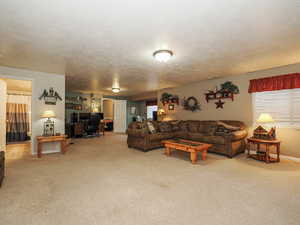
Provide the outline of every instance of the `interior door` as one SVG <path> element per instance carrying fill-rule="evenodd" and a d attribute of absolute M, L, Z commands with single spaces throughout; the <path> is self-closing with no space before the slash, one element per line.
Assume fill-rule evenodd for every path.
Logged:
<path fill-rule="evenodd" d="M 6 82 L 0 79 L 0 151 L 5 151 L 6 147 L 6 105 L 7 91 Z"/>
<path fill-rule="evenodd" d="M 126 123 L 127 117 L 127 101 L 125 100 L 114 100 L 114 132 L 121 133 L 125 133 L 126 131 L 127 121 Z"/>

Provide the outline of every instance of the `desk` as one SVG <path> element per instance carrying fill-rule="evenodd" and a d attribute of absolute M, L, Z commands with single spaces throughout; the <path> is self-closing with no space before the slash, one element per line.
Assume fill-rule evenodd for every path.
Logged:
<path fill-rule="evenodd" d="M 42 154 L 42 145 L 43 143 L 56 142 L 60 142 L 61 144 L 61 153 L 64 154 L 65 154 L 66 150 L 66 141 L 67 135 L 62 135 L 58 136 L 38 136 L 36 137 L 37 141 L 37 146 L 38 146 L 37 150 L 37 154 L 38 158 L 41 158 Z"/>
<path fill-rule="evenodd" d="M 267 163 L 272 162 L 280 162 L 280 140 L 267 140 L 252 138 L 248 138 L 247 141 L 248 158 L 249 157 L 257 160 L 264 161 Z M 275 146 L 276 147 L 277 159 L 270 157 L 270 148 L 271 146 Z M 250 144 L 254 144 L 257 146 L 256 150 L 256 154 L 250 154 Z M 266 147 L 265 151 L 262 151 L 260 148 L 261 145 L 265 145 Z"/>

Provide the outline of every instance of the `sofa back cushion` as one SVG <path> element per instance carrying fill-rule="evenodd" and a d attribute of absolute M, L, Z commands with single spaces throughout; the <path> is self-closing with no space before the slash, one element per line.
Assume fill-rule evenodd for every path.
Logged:
<path fill-rule="evenodd" d="M 201 133 L 205 135 L 214 135 L 214 134 L 216 130 L 216 125 L 210 124 L 200 124 L 199 128 L 198 132 L 199 130 L 199 133 Z"/>
<path fill-rule="evenodd" d="M 173 121 L 168 121 L 172 128 L 172 131 L 176 132 L 180 130 L 179 123 L 181 122 L 177 120 L 171 120 Z"/>
<path fill-rule="evenodd" d="M 179 125 L 180 129 L 180 131 L 187 132 L 188 132 L 188 125 L 187 121 L 180 121 L 178 125 Z"/>
<path fill-rule="evenodd" d="M 159 126 L 159 131 L 163 133 L 172 132 L 172 127 L 170 123 L 168 122 L 161 122 L 157 125 Z"/>
<path fill-rule="evenodd" d="M 199 131 L 199 121 L 189 121 L 187 122 L 188 124 L 188 131 L 192 133 L 198 133 Z"/>

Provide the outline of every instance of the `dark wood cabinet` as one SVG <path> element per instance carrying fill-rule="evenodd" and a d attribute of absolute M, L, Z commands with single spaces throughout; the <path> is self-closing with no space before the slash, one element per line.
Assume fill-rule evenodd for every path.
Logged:
<path fill-rule="evenodd" d="M 74 126 L 74 135 L 75 137 L 79 136 L 83 136 L 84 132 L 84 124 L 82 123 L 75 123 Z"/>

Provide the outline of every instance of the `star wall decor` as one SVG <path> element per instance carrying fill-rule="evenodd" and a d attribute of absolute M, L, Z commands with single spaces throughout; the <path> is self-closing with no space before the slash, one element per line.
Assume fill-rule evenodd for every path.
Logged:
<path fill-rule="evenodd" d="M 215 102 L 216 106 L 216 109 L 221 108 L 223 109 L 223 104 L 224 106 L 225 102 L 222 102 L 219 98 L 219 101 Z"/>

